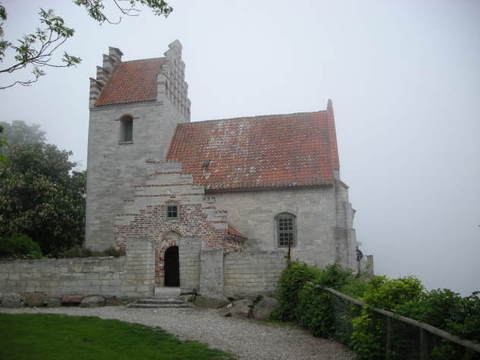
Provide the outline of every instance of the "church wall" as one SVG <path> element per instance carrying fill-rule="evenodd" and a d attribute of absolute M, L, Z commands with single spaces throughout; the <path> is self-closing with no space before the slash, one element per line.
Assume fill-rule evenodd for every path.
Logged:
<path fill-rule="evenodd" d="M 90 116 L 88 158 L 87 189 L 86 240 L 86 246 L 92 249 L 101 250 L 113 246 L 113 224 L 115 215 L 122 208 L 124 200 L 133 197 L 133 185 L 143 182 L 149 170 L 153 166 L 146 162 L 163 159 L 173 135 L 176 125 L 184 120 L 170 104 L 166 99 L 164 102 L 153 102 L 117 105 L 91 109 Z M 120 118 L 127 114 L 133 116 L 133 142 L 129 144 L 119 143 L 120 129 Z"/>
<path fill-rule="evenodd" d="M 250 296 L 256 296 L 260 294 L 271 295 L 275 292 L 277 283 L 281 273 L 286 267 L 286 255 L 284 251 L 261 251 L 257 252 L 248 251 L 244 252 L 226 254 L 224 258 L 224 292 L 225 296 L 237 297 Z"/>
<path fill-rule="evenodd" d="M 353 220 L 354 212 L 348 198 L 348 187 L 340 182 L 335 185 L 336 199 L 336 208 L 337 224 L 335 233 L 337 248 L 336 262 L 346 268 L 350 268 L 358 271 L 358 265 L 356 257 L 356 250 L 357 246 L 355 230 L 353 228 Z"/>
<path fill-rule="evenodd" d="M 292 258 L 302 261 L 315 266 L 322 267 L 335 262 L 336 256 L 335 232 L 336 224 L 336 208 L 335 192 L 332 186 L 307 188 L 292 190 L 288 189 L 284 190 L 219 193 L 215 193 L 216 206 L 228 210 L 227 221 L 232 224 L 241 232 L 248 236 L 247 246 L 249 250 L 269 251 L 278 250 L 275 232 L 275 216 L 282 212 L 289 212 L 296 215 L 297 233 L 297 246 L 292 249 Z M 286 248 L 279 250 L 286 252 Z"/>

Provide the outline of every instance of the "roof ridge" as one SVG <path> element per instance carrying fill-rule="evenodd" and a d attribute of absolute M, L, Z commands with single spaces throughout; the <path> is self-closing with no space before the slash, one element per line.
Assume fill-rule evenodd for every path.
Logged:
<path fill-rule="evenodd" d="M 273 114 L 259 115 L 247 116 L 231 118 L 216 119 L 206 120 L 194 121 L 187 123 L 182 123 L 177 125 L 177 126 L 181 126 L 185 125 L 211 122 L 222 121 L 240 120 L 247 119 L 262 120 L 262 118 L 281 117 L 297 115 L 311 114 L 320 113 L 325 113 L 328 111 L 326 110 L 317 110 L 319 111 L 303 112 L 299 112 L 284 114 Z"/>
<path fill-rule="evenodd" d="M 138 59 L 133 60 L 125 61 L 120 62 L 119 64 L 129 63 L 134 62 L 141 61 L 154 60 L 167 59 L 164 57 L 156 57 L 152 58 Z"/>

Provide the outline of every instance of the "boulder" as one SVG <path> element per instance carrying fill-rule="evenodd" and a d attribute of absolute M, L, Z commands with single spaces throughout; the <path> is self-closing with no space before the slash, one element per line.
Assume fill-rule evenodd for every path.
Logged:
<path fill-rule="evenodd" d="M 61 305 L 61 301 L 59 297 L 47 297 L 45 300 L 45 305 L 48 307 L 60 307 Z"/>
<path fill-rule="evenodd" d="M 228 301 L 224 299 L 220 298 L 214 298 L 203 296 L 196 296 L 194 302 L 195 305 L 201 307 L 217 309 L 222 307 L 228 304 Z"/>
<path fill-rule="evenodd" d="M 250 317 L 251 311 L 253 304 L 252 300 L 248 299 L 240 299 L 242 300 L 237 300 L 233 302 L 231 308 L 230 306 L 230 310 L 231 316 L 241 318 L 246 318 Z M 224 315 L 227 316 L 229 315 Z"/>
<path fill-rule="evenodd" d="M 32 293 L 24 293 L 24 305 L 30 307 L 40 307 L 45 305 L 46 295 L 46 294 L 39 292 L 34 292 Z"/>
<path fill-rule="evenodd" d="M 1 306 L 4 307 L 12 308 L 23 307 L 24 301 L 24 297 L 21 295 L 17 293 L 12 293 L 10 294 L 4 294 L 1 298 Z"/>
<path fill-rule="evenodd" d="M 83 298 L 80 304 L 81 307 L 93 307 L 104 306 L 106 302 L 106 300 L 104 297 L 100 296 L 87 296 Z"/>
<path fill-rule="evenodd" d="M 109 296 L 111 297 L 106 297 L 105 301 L 105 305 L 108 306 L 117 306 L 124 305 L 125 303 L 125 301 L 123 301 L 115 296 Z"/>
<path fill-rule="evenodd" d="M 219 309 L 218 312 L 221 315 L 227 317 L 231 317 L 232 315 L 231 310 L 232 306 L 232 302 L 225 307 Z"/>
<path fill-rule="evenodd" d="M 255 306 L 252 311 L 252 315 L 254 319 L 261 320 L 266 320 L 270 318 L 271 314 L 275 308 L 277 308 L 279 304 L 277 300 L 275 298 L 269 297 L 263 297 Z"/>
<path fill-rule="evenodd" d="M 196 295 L 192 294 L 187 294 L 183 295 L 180 295 L 179 298 L 186 302 L 194 302 L 196 297 Z"/>
<path fill-rule="evenodd" d="M 81 302 L 83 298 L 83 296 L 79 295 L 65 295 L 60 298 L 61 304 L 66 306 L 79 305 Z"/>

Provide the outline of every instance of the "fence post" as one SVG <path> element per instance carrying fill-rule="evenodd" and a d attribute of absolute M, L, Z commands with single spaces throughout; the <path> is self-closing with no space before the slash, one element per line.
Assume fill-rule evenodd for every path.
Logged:
<path fill-rule="evenodd" d="M 385 358 L 386 360 L 390 360 L 391 358 L 391 335 L 392 330 L 391 321 L 390 317 L 386 317 L 386 349 Z"/>
<path fill-rule="evenodd" d="M 468 348 L 467 347 L 464 355 L 464 356 L 462 360 L 471 360 L 473 358 L 474 354 L 473 350 Z"/>
<path fill-rule="evenodd" d="M 428 338 L 428 334 L 424 329 L 420 328 L 419 327 L 420 333 L 420 342 L 419 344 L 420 348 L 419 350 L 420 360 L 428 360 L 429 356 Z"/>

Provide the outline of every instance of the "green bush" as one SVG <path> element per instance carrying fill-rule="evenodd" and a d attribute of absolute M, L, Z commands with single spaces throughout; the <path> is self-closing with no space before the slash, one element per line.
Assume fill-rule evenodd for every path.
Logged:
<path fill-rule="evenodd" d="M 380 360 L 385 358 L 386 318 L 366 307 L 362 308 L 325 291 L 321 287 L 330 287 L 360 300 L 371 306 L 391 311 L 427 323 L 463 338 L 480 342 L 480 293 L 475 293 L 468 297 L 463 298 L 458 294 L 446 289 L 440 290 L 425 291 L 420 281 L 413 277 L 408 277 L 391 280 L 384 276 L 375 276 L 366 278 L 361 275 L 355 275 L 337 265 L 331 265 L 322 270 L 293 262 L 283 273 L 279 282 L 277 294 L 280 305 L 274 315 L 277 320 L 295 321 L 315 335 L 334 339 L 351 347 L 357 354 L 358 360 Z M 390 360 L 401 360 L 418 356 L 418 345 L 415 340 L 418 336 L 418 329 L 395 319 L 391 319 L 391 345 Z M 464 348 L 437 338 L 428 357 L 433 360 L 453 360 L 463 357 Z"/>
<path fill-rule="evenodd" d="M 307 282 L 301 290 L 298 297 L 298 303 L 295 309 L 295 317 L 300 325 L 311 331 L 314 336 L 325 337 L 329 338 L 334 336 L 334 329 L 335 315 L 333 311 L 331 294 L 318 288 L 320 284 L 318 279 L 312 282 Z"/>
<path fill-rule="evenodd" d="M 396 311 L 397 307 L 409 302 L 418 301 L 422 294 L 423 288 L 421 281 L 413 277 L 409 277 L 392 280 L 388 280 L 384 277 L 374 277 L 368 281 L 362 300 L 369 305 L 379 308 L 392 311 Z M 364 308 L 361 315 L 352 320 L 352 326 L 353 330 L 350 345 L 357 354 L 359 360 L 379 360 L 384 358 L 385 354 L 385 319 L 377 315 L 367 308 Z M 404 339 L 401 326 L 399 327 L 395 339 L 398 348 L 402 348 Z M 391 354 L 392 359 L 401 358 L 402 354 L 398 351 L 398 358 L 396 353 Z"/>
<path fill-rule="evenodd" d="M 280 278 L 277 290 L 277 298 L 279 302 L 279 307 L 273 312 L 272 317 L 277 320 L 286 321 L 291 321 L 296 320 L 295 314 L 295 310 L 297 306 L 299 294 L 306 283 L 313 280 L 319 276 L 320 270 L 306 265 L 295 262 L 291 262 L 288 267 L 288 268 L 283 271 Z"/>
<path fill-rule="evenodd" d="M 6 237 L 0 238 L 0 258 L 10 258 L 33 259 L 37 259 L 42 257 L 42 253 L 39 245 L 35 242 L 29 237 L 25 235 L 16 235 L 18 236 Z"/>
<path fill-rule="evenodd" d="M 100 256 L 109 256 L 116 257 L 125 256 L 125 250 L 121 248 L 120 248 L 111 247 L 101 252 L 103 255 Z"/>
<path fill-rule="evenodd" d="M 350 270 L 344 270 L 341 266 L 337 264 L 328 265 L 324 270 L 320 271 L 318 279 L 319 279 L 319 284 L 328 287 L 337 289 L 346 284 L 354 280 L 354 276 Z"/>
<path fill-rule="evenodd" d="M 417 301 L 413 301 L 400 305 L 396 309 L 397 312 L 403 315 L 429 324 L 466 339 L 474 340 L 480 342 L 480 299 L 478 291 L 470 296 L 464 298 L 459 294 L 447 289 L 438 289 L 423 293 Z"/>
<path fill-rule="evenodd" d="M 93 251 L 87 248 L 79 246 L 75 246 L 65 250 L 57 253 L 54 257 L 61 258 L 74 258 L 97 257 L 111 256 L 115 257 L 124 256 L 126 252 L 122 249 L 118 249 L 113 247 L 107 249 L 103 251 Z"/>
<path fill-rule="evenodd" d="M 423 286 L 419 280 L 413 277 L 407 277 L 403 278 L 391 280 L 377 279 L 368 280 L 367 284 L 367 289 L 362 298 L 363 301 L 369 305 L 387 310 L 394 311 L 398 305 L 411 301 L 418 300 L 421 296 L 423 290 Z"/>
<path fill-rule="evenodd" d="M 479 342 L 480 342 L 480 292 L 474 292 L 471 296 L 464 298 L 462 302 L 462 309 L 461 324 L 453 323 L 449 324 L 449 327 L 453 332 L 462 337 Z"/>

